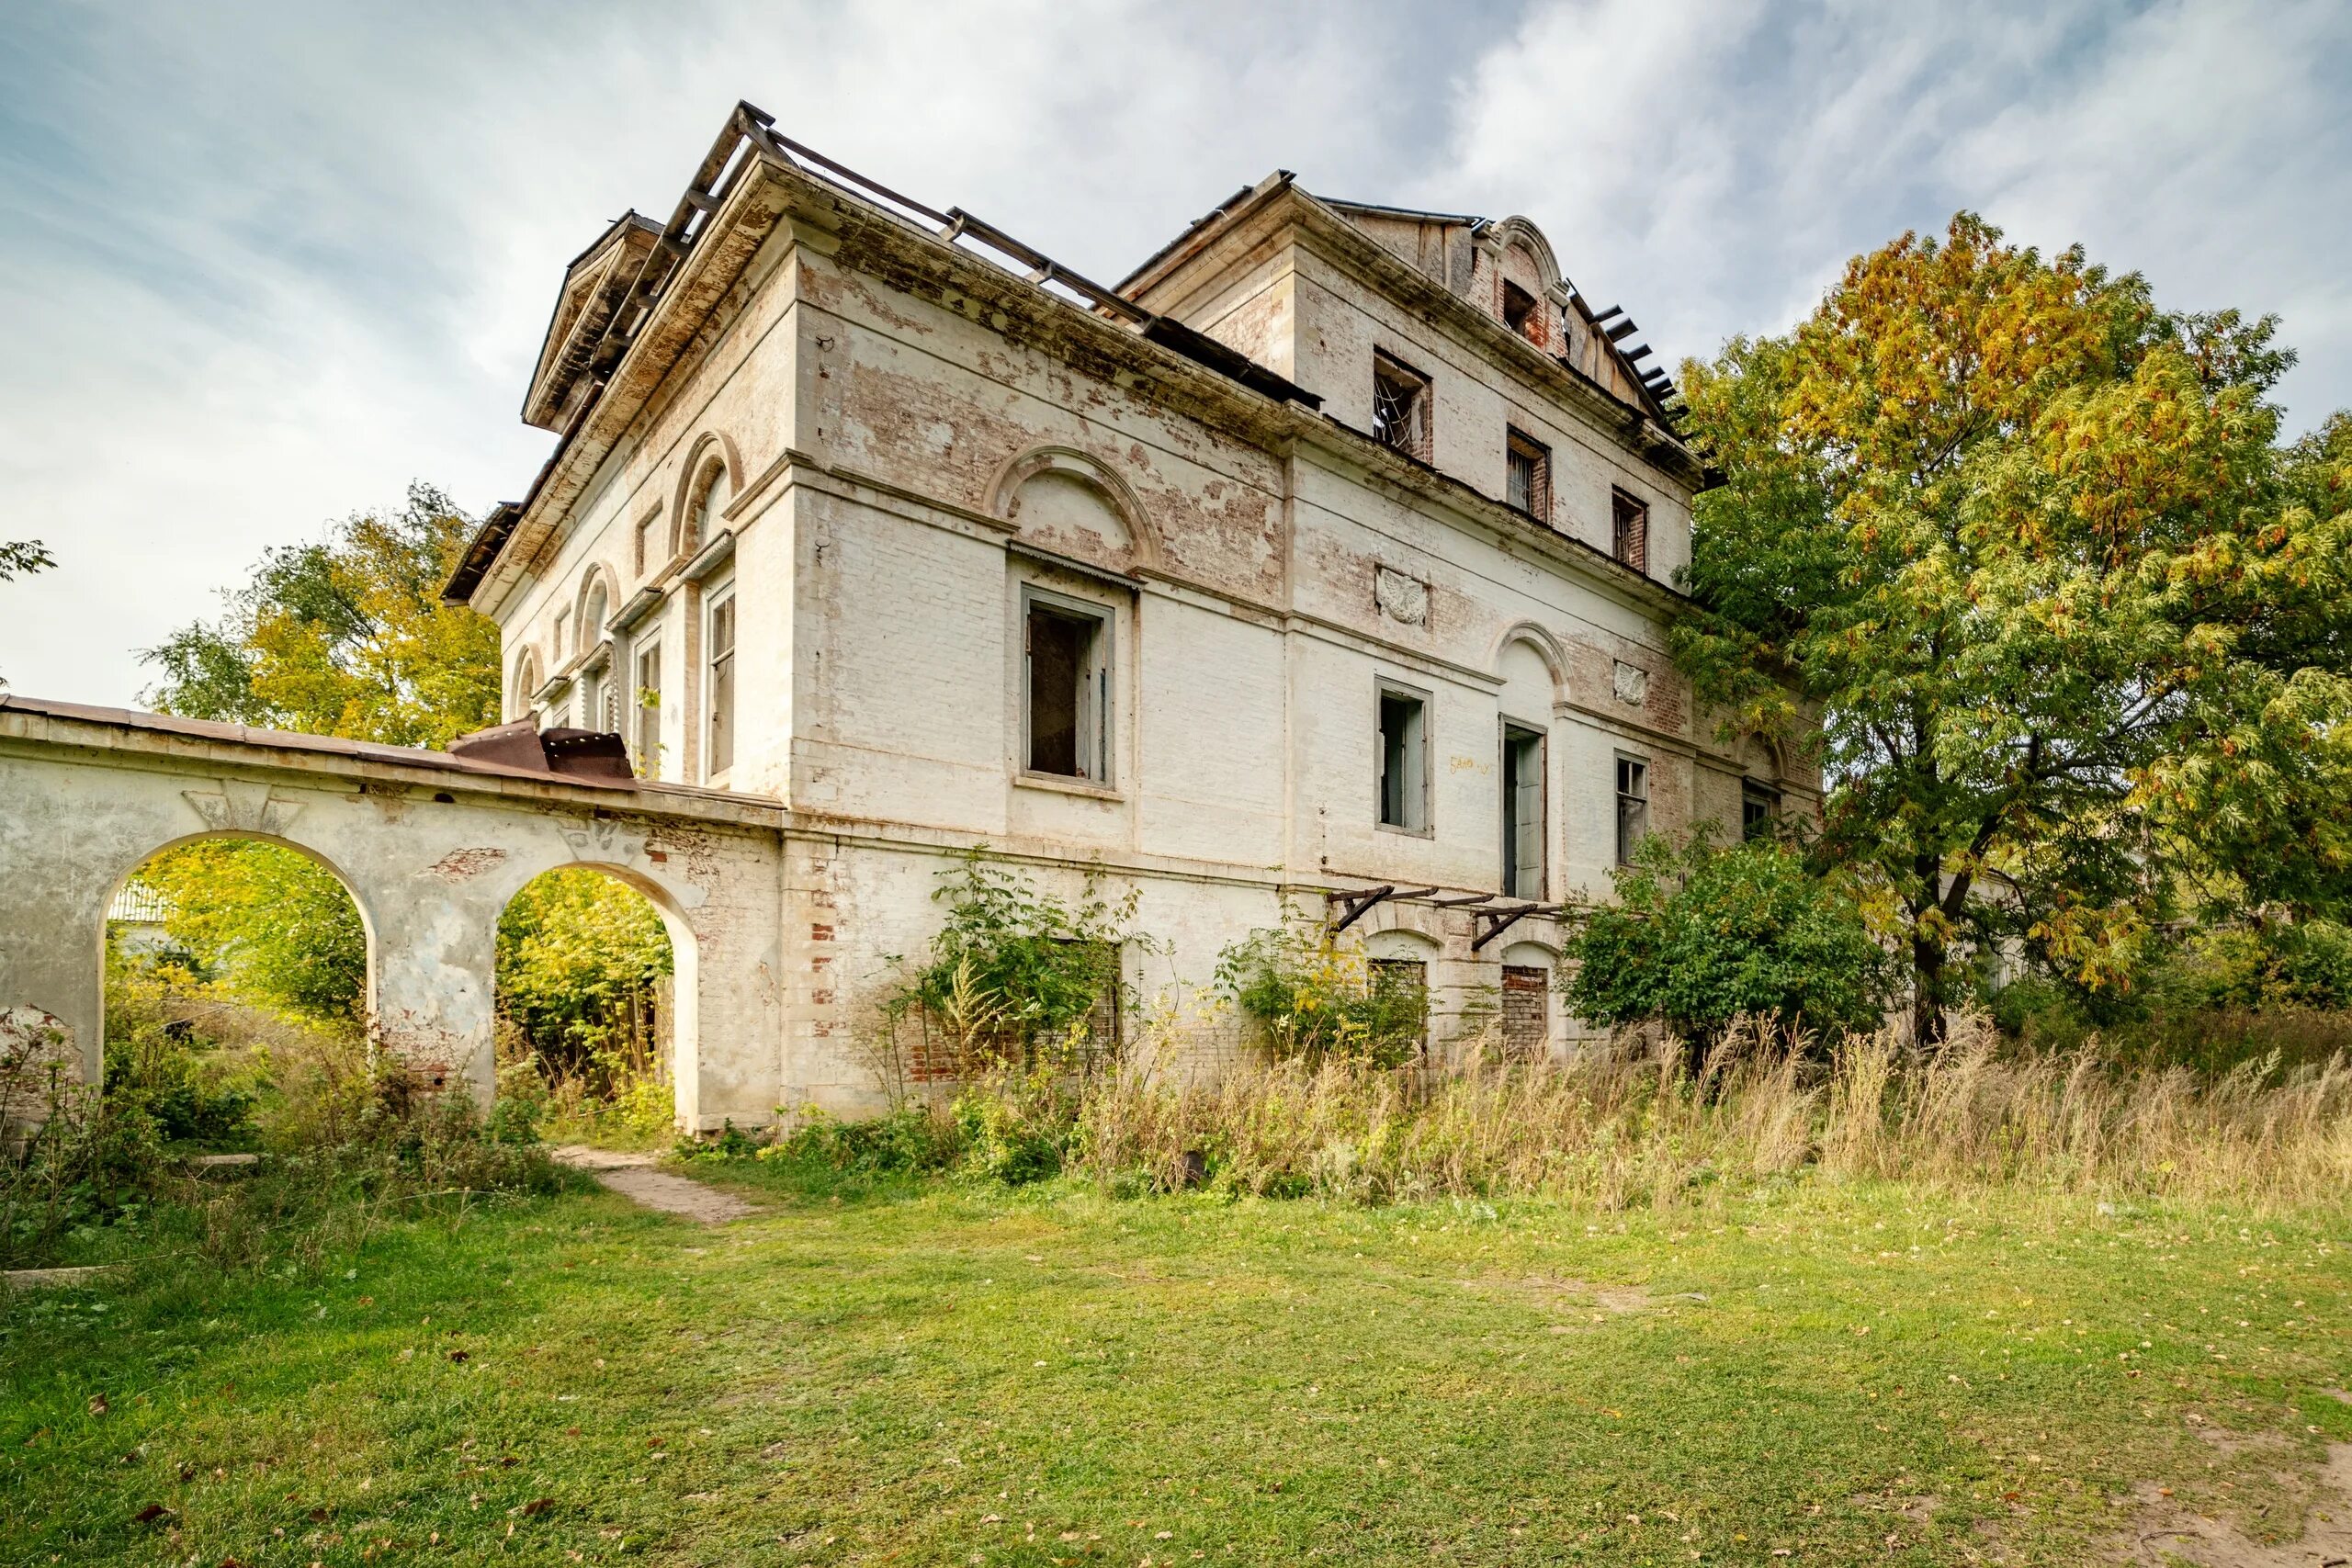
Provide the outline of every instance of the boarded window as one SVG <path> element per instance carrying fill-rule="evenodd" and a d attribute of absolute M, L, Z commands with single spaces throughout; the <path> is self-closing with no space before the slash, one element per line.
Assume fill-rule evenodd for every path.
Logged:
<path fill-rule="evenodd" d="M 1616 761 L 1616 858 L 1620 864 L 1631 863 L 1635 850 L 1647 831 L 1647 773 L 1645 761 L 1620 756 Z"/>
<path fill-rule="evenodd" d="M 1741 823 L 1743 838 L 1747 840 L 1768 838 L 1771 835 L 1779 807 L 1778 793 L 1766 786 L 1752 783 L 1743 784 Z"/>
<path fill-rule="evenodd" d="M 1505 724 L 1500 758 L 1503 871 L 1502 890 L 1507 896 L 1540 899 L 1545 894 L 1545 737 L 1538 731 Z"/>
<path fill-rule="evenodd" d="M 1426 462 L 1430 457 L 1430 384 L 1428 378 L 1383 354 L 1375 353 L 1373 422 L 1373 433 L 1377 441 Z"/>
<path fill-rule="evenodd" d="M 1548 999 L 1551 971 L 1542 966 L 1505 964 L 1502 969 L 1501 1019 L 1502 1043 L 1507 1059 L 1519 1061 L 1541 1059 L 1545 1054 L 1548 1042 Z"/>
<path fill-rule="evenodd" d="M 650 778 L 658 775 L 661 715 L 661 649 L 657 644 L 641 649 L 636 655 L 635 682 L 634 753 L 637 772 L 639 777 Z"/>
<path fill-rule="evenodd" d="M 1648 509 L 1645 503 L 1620 490 L 1612 491 L 1613 527 L 1612 552 L 1616 559 L 1638 570 L 1646 570 L 1646 542 Z"/>
<path fill-rule="evenodd" d="M 1514 429 L 1507 433 L 1506 503 L 1542 521 L 1548 522 L 1551 512 L 1549 450 Z"/>
<path fill-rule="evenodd" d="M 1428 705 L 1426 697 L 1403 688 L 1382 684 L 1378 690 L 1378 821 L 1383 826 L 1417 832 L 1428 829 Z"/>
<path fill-rule="evenodd" d="M 1032 596 L 1026 602 L 1024 619 L 1024 682 L 1025 769 L 1036 773 L 1108 783 L 1110 687 L 1108 618 L 1068 602 Z"/>
<path fill-rule="evenodd" d="M 736 608 L 732 592 L 714 601 L 709 610 L 707 641 L 709 684 L 709 742 L 705 776 L 713 778 L 729 770 L 732 761 L 735 711 L 734 670 Z"/>

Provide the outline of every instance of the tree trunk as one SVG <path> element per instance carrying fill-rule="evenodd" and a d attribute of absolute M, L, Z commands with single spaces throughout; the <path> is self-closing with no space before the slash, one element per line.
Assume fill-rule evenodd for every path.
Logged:
<path fill-rule="evenodd" d="M 1947 952 L 1942 942 L 1922 932 L 1916 924 L 1912 940 L 1914 992 L 1912 1020 L 1914 1043 L 1924 1049 L 1942 1044 L 1946 1033 L 1943 985 Z"/>

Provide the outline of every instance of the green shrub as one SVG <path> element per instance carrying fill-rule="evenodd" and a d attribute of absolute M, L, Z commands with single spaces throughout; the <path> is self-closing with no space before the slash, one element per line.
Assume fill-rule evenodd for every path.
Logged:
<path fill-rule="evenodd" d="M 1216 976 L 1217 990 L 1260 1026 L 1272 1056 L 1278 1061 L 1359 1060 L 1383 1067 L 1401 1065 L 1417 1055 L 1427 1031 L 1427 993 L 1417 987 L 1384 983 L 1358 950 L 1339 945 L 1319 922 L 1292 918 L 1280 927 L 1257 930 L 1221 951 Z"/>
<path fill-rule="evenodd" d="M 906 1106 L 873 1120 L 844 1121 L 811 1106 L 793 1131 L 758 1151 L 759 1160 L 809 1167 L 836 1173 L 865 1176 L 906 1175 L 942 1171 L 955 1165 L 962 1153 L 956 1124 L 921 1106 Z"/>
<path fill-rule="evenodd" d="M 1711 1043 L 1741 1016 L 1767 1020 L 1779 1031 L 1843 1032 L 1879 1023 L 1891 973 L 1888 956 L 1872 936 L 1850 886 L 1810 874 L 1793 850 L 1763 839 L 1719 848 L 1703 830 L 1680 846 L 1657 836 L 1640 845 L 1632 863 L 1614 872 L 1618 902 L 1589 915 L 1566 946 L 1574 971 L 1566 987 L 1570 1010 L 1589 1021 L 1612 1026 L 1655 1021 L 1694 1043 Z"/>

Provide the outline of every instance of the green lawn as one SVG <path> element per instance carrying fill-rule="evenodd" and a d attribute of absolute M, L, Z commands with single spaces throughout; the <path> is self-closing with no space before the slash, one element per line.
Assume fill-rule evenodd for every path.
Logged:
<path fill-rule="evenodd" d="M 2352 1440 L 2352 1342 L 2343 1210 L 2281 1223 L 2017 1196 L 1987 1202 L 1801 1183 L 1716 1209 L 1621 1215 L 1526 1203 L 1336 1210 L 1302 1203 L 1109 1200 L 1067 1186 L 1013 1193 L 943 1184 L 842 1197 L 742 1165 L 718 1173 L 769 1205 L 759 1217 L 710 1230 L 650 1215 L 597 1191 L 395 1227 L 321 1273 L 210 1285 L 190 1275 L 114 1291 L 19 1296 L 0 1309 L 0 1562 L 276 1564 L 389 1562 L 942 1563 L 1652 1562 L 2083 1562 L 2115 1554 L 2143 1482 L 2263 1534 L 2295 1533 L 2326 1440 Z"/>

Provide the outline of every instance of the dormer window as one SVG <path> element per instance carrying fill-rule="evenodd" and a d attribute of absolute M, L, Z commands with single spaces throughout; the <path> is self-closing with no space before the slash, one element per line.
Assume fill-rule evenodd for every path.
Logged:
<path fill-rule="evenodd" d="M 1543 335 L 1537 299 L 1526 290 L 1509 281 L 1502 283 L 1502 320 L 1509 329 L 1533 343 L 1541 344 Z"/>
<path fill-rule="evenodd" d="M 1430 384 L 1428 378 L 1385 355 L 1375 351 L 1374 371 L 1373 434 L 1380 443 L 1426 462 L 1430 457 Z"/>

